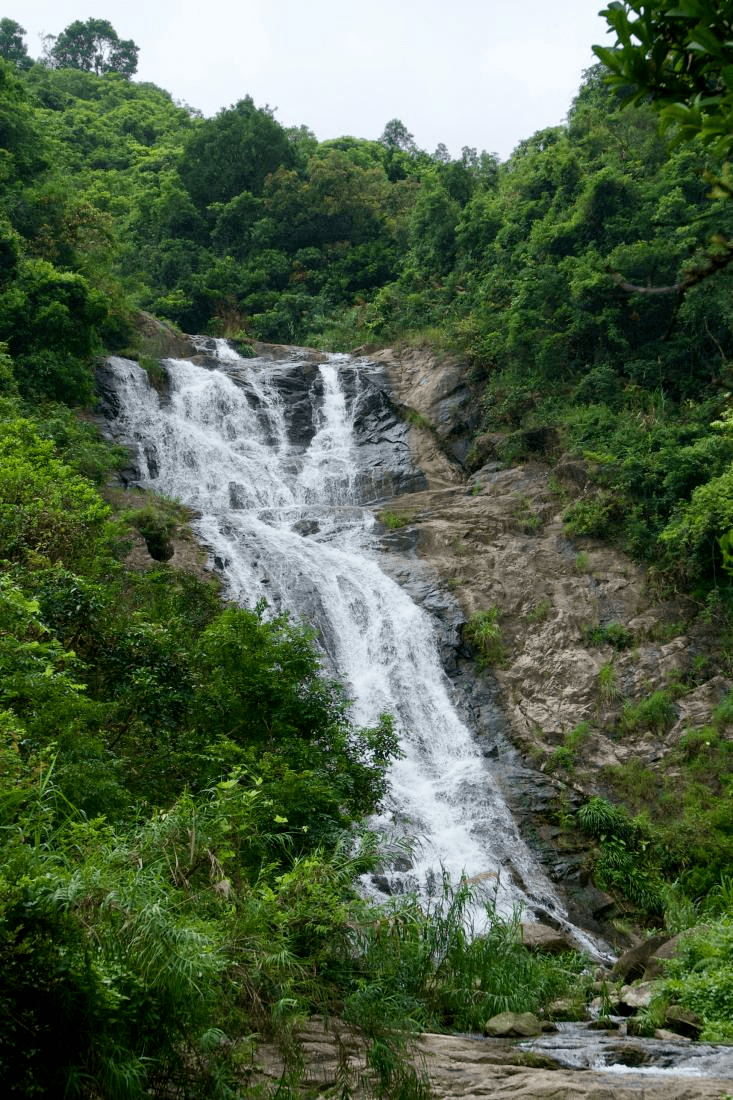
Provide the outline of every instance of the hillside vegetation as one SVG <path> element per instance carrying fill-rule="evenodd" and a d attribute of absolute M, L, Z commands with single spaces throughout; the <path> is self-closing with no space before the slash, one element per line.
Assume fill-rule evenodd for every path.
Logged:
<path fill-rule="evenodd" d="M 389 914 L 373 910 L 355 891 L 357 876 L 379 863 L 378 843 L 361 825 L 380 800 L 396 743 L 389 715 L 374 729 L 354 728 L 341 687 L 325 678 L 308 628 L 264 611 L 223 607 L 215 584 L 165 566 L 134 573 L 123 562 L 137 531 L 155 545 L 188 520 L 176 503 L 151 499 L 144 508 L 120 512 L 107 485 L 126 457 L 99 440 L 89 421 L 95 356 L 112 351 L 151 361 L 135 320 L 144 309 L 186 330 L 229 336 L 244 350 L 252 339 L 343 348 L 410 341 L 460 353 L 483 396 L 481 431 L 501 434 L 505 462 L 523 458 L 520 429 L 552 425 L 565 452 L 584 458 L 595 489 L 567 509 L 568 531 L 611 540 L 644 563 L 659 594 L 677 594 L 713 625 L 716 643 L 704 660 L 727 677 L 733 672 L 733 374 L 733 277 L 725 265 L 733 233 L 733 206 L 719 144 L 669 143 L 649 102 L 627 109 L 599 66 L 589 71 L 564 125 L 532 135 L 502 164 L 487 153 L 419 150 L 402 122 L 391 120 L 378 142 L 349 137 L 319 143 L 306 127 L 288 131 L 248 97 L 208 120 L 125 71 L 96 72 L 30 62 L 15 38 L 0 66 L 0 1071 L 7 1096 L 241 1096 L 258 1034 L 276 1032 L 291 1067 L 278 1095 L 296 1094 L 299 1064 L 291 1032 L 303 1015 L 339 1013 L 371 1035 L 376 1089 L 391 1097 L 420 1095 L 421 1085 L 396 1054 L 388 1026 L 475 1029 L 493 1011 L 537 1009 L 575 983 L 582 960 L 532 958 L 518 945 L 515 926 L 494 918 L 487 937 L 471 942 L 460 925 L 468 888 L 446 883 L 427 913 L 405 898 Z M 689 839 L 686 865 L 666 866 L 653 804 L 641 822 L 610 802 L 589 802 L 580 823 L 624 872 L 615 878 L 621 898 L 639 867 L 653 877 L 654 899 L 631 898 L 633 918 L 643 924 L 708 914 L 716 979 L 694 1002 L 714 1037 L 733 1037 L 729 994 L 733 847 L 730 705 L 682 747 Z"/>

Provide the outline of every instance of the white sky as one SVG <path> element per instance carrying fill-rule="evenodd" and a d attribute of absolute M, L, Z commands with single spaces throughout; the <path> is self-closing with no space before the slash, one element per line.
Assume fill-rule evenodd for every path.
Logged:
<path fill-rule="evenodd" d="M 235 0 L 9 0 L 0 11 L 26 28 L 28 53 L 36 59 L 42 52 L 41 33 L 58 34 L 74 20 L 108 19 L 122 39 L 133 39 L 140 49 L 137 79 L 152 82 L 209 116 L 249 94 L 258 106 L 269 105 L 284 126 L 305 124 L 322 140 L 343 135 L 377 139 L 390 119 L 400 118 L 420 146 L 431 153 L 441 141 L 456 158 L 464 145 L 497 153 L 504 160 L 520 140 L 542 128 L 562 123 L 585 70 L 594 62 L 591 45 L 608 43 L 606 23 L 598 15 L 604 0 Z"/>

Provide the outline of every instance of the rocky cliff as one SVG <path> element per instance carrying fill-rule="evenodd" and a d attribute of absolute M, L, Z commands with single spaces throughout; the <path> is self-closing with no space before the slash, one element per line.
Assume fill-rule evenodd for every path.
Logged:
<path fill-rule="evenodd" d="M 691 610 L 679 602 L 660 600 L 650 588 L 645 570 L 605 543 L 568 537 L 561 516 L 568 503 L 591 490 L 583 463 L 558 451 L 558 435 L 552 426 L 508 437 L 479 435 L 480 401 L 465 364 L 424 349 L 389 349 L 370 355 L 388 371 L 392 397 L 411 426 L 410 448 L 427 481 L 427 489 L 399 496 L 389 507 L 402 526 L 384 534 L 385 555 L 407 550 L 436 575 L 458 605 L 464 623 L 478 612 L 494 609 L 501 640 L 486 670 L 463 666 L 463 678 L 482 684 L 504 717 L 505 742 L 491 748 L 504 772 L 505 794 L 556 879 L 567 888 L 571 911 L 590 928 L 606 922 L 612 911 L 609 898 L 590 887 L 582 840 L 557 821 L 591 794 L 609 795 L 611 777 L 621 769 L 664 767 L 686 731 L 702 728 L 731 686 L 705 658 L 712 639 L 683 632 Z M 641 713 L 634 729 L 620 721 L 634 706 Z M 665 707 L 663 717 L 643 704 L 652 697 Z M 470 716 L 482 737 L 481 710 Z M 511 450 L 522 457 L 510 464 L 503 460 Z"/>

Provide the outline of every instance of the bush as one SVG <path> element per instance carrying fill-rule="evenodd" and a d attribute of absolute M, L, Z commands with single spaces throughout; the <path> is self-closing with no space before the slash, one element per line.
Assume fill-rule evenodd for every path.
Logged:
<path fill-rule="evenodd" d="M 44 559 L 48 562 L 60 561 L 71 567 L 95 555 L 110 512 L 91 484 L 55 457 L 53 443 L 39 437 L 30 421 L 17 419 L 0 423 L 0 556 L 12 561 L 25 562 Z"/>
<path fill-rule="evenodd" d="M 659 734 L 666 732 L 674 723 L 676 716 L 676 712 L 673 700 L 673 692 L 669 689 L 664 689 L 652 693 L 649 697 L 635 704 L 627 702 L 624 706 L 619 725 L 623 733 L 645 732 L 649 731 Z"/>
<path fill-rule="evenodd" d="M 479 664 L 481 668 L 493 665 L 502 665 L 506 659 L 506 653 L 501 634 L 501 629 L 498 621 L 500 613 L 498 607 L 492 607 L 485 610 L 475 612 L 463 626 L 463 636 L 478 652 Z"/>

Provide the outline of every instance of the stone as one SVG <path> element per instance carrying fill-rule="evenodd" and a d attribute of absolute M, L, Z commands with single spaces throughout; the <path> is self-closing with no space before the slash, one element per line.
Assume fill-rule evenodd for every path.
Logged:
<path fill-rule="evenodd" d="M 483 1031 L 487 1036 L 495 1038 L 523 1038 L 540 1035 L 543 1029 L 540 1020 L 532 1013 L 522 1013 L 504 1012 L 493 1017 L 485 1023 Z"/>
<path fill-rule="evenodd" d="M 682 1036 L 671 1030 L 662 1028 L 655 1029 L 654 1036 L 657 1039 L 665 1041 L 684 1042 L 692 1042 L 691 1038 L 684 1036 Z"/>
<path fill-rule="evenodd" d="M 570 1021 L 577 1021 L 584 1020 L 586 1016 L 586 1011 L 585 1004 L 568 997 L 556 1000 L 550 1003 L 548 1007 L 548 1013 L 550 1017 L 557 1020 Z"/>
<path fill-rule="evenodd" d="M 625 952 L 617 959 L 611 973 L 612 980 L 624 979 L 628 982 L 641 978 L 645 972 L 648 960 L 652 955 L 656 954 L 659 948 L 671 938 L 668 933 L 658 933 L 648 938 Z"/>
<path fill-rule="evenodd" d="M 536 923 L 522 922 L 521 927 L 522 942 L 528 950 L 548 954 L 561 954 L 573 950 L 575 945 L 566 934 L 542 923 Z"/>
<path fill-rule="evenodd" d="M 703 1025 L 696 1013 L 681 1006 L 672 1005 L 666 1010 L 664 1023 L 668 1028 L 679 1035 L 695 1039 L 700 1035 Z"/>
<path fill-rule="evenodd" d="M 621 991 L 619 998 L 619 1004 L 621 1015 L 627 1015 L 635 1013 L 649 1006 L 659 986 L 652 982 L 646 982 L 641 984 L 624 986 Z"/>

